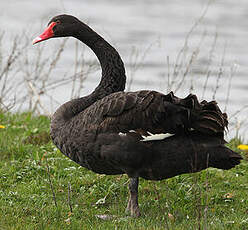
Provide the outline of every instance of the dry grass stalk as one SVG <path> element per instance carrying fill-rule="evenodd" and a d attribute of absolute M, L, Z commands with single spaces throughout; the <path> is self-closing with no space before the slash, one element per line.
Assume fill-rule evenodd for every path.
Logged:
<path fill-rule="evenodd" d="M 235 74 L 237 70 L 237 66 L 238 67 L 236 63 L 233 63 L 233 64 L 230 69 L 230 73 L 228 85 L 226 100 L 225 105 L 224 111 L 226 112 L 229 101 L 231 90 L 231 85 L 233 77 Z"/>
<path fill-rule="evenodd" d="M 71 185 L 69 181 L 68 184 L 68 203 L 70 210 L 71 214 L 73 212 L 71 200 L 71 193 L 72 189 L 71 191 Z"/>
<path fill-rule="evenodd" d="M 49 182 L 50 188 L 52 192 L 54 204 L 55 204 L 56 208 L 58 208 L 56 197 L 56 196 L 53 186 L 50 174 L 50 170 L 47 162 L 46 161 L 47 173 Z"/>
<path fill-rule="evenodd" d="M 136 47 L 132 47 L 132 50 L 129 59 L 130 67 L 128 70 L 128 76 L 129 82 L 128 80 L 126 90 L 129 91 L 130 91 L 132 84 L 133 86 L 134 77 L 138 70 L 142 65 L 142 64 L 145 60 L 146 57 L 153 46 L 154 45 L 159 42 L 157 41 L 157 39 L 155 42 L 150 44 L 144 51 L 145 52 L 141 53 L 140 52 Z"/>
<path fill-rule="evenodd" d="M 205 94 L 208 83 L 209 78 L 211 74 L 211 69 L 210 69 L 212 65 L 213 60 L 214 52 L 216 48 L 217 38 L 218 40 L 218 35 L 217 30 L 215 33 L 213 42 L 210 49 L 206 67 L 205 74 L 206 77 L 203 87 L 202 100 L 205 96 Z"/>
<path fill-rule="evenodd" d="M 222 57 L 221 62 L 219 68 L 218 74 L 217 75 L 217 79 L 213 93 L 212 98 L 214 100 L 215 100 L 216 94 L 220 86 L 219 84 L 220 80 L 224 73 L 224 66 L 225 58 L 226 48 L 226 44 L 225 44 Z"/>
<path fill-rule="evenodd" d="M 13 67 L 21 56 L 23 50 L 27 47 L 27 43 L 25 43 L 21 45 L 20 46 L 18 41 L 20 37 L 16 36 L 13 40 L 12 46 L 9 55 L 8 53 L 5 57 L 1 54 L 6 52 L 2 49 L 2 48 L 1 44 L 4 37 L 4 33 L 3 32 L 0 36 L 0 109 L 9 110 L 14 107 L 16 100 L 16 94 L 12 92 L 16 92 L 16 88 L 20 87 L 20 82 L 17 81 L 16 76 L 19 73 L 20 69 L 15 67 Z M 7 101 L 8 98 L 8 103 Z"/>

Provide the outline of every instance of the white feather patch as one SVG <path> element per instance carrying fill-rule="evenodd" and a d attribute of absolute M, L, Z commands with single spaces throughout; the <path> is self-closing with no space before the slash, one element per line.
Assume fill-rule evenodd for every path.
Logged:
<path fill-rule="evenodd" d="M 126 133 L 119 132 L 119 134 L 117 135 L 122 136 L 126 136 Z"/>
<path fill-rule="evenodd" d="M 134 130 L 129 130 L 130 134 L 132 132 L 136 133 L 136 131 Z"/>
<path fill-rule="evenodd" d="M 149 141 L 162 140 L 172 136 L 176 134 L 172 134 L 166 133 L 167 134 L 162 133 L 160 134 L 153 134 L 149 136 L 141 136 L 145 139 L 140 140 L 144 142 Z"/>
<path fill-rule="evenodd" d="M 136 131 L 134 130 L 130 130 L 126 133 L 119 132 L 118 135 L 121 136 L 126 136 L 128 132 L 129 133 L 136 133 Z"/>

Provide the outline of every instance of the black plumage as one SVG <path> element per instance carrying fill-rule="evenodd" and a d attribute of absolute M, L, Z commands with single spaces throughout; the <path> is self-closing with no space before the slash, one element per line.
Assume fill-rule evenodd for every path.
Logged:
<path fill-rule="evenodd" d="M 183 99 L 175 96 L 172 92 L 166 95 L 158 92 L 145 90 L 134 92 L 123 92 L 126 80 L 124 65 L 117 51 L 100 36 L 89 27 L 71 15 L 60 15 L 55 17 L 50 21 L 46 30 L 41 36 L 34 40 L 35 43 L 54 37 L 72 36 L 80 40 L 91 48 L 98 58 L 102 68 L 102 77 L 99 85 L 90 95 L 69 101 L 57 109 L 51 120 L 51 136 L 54 143 L 60 150 L 64 154 L 77 163 L 97 173 L 108 174 L 126 174 L 131 178 L 129 186 L 130 196 L 127 209 L 131 211 L 132 215 L 139 216 L 138 199 L 138 178 L 142 177 L 151 180 L 160 180 L 168 178 L 184 173 L 196 172 L 209 167 L 224 169 L 229 169 L 240 163 L 241 156 L 224 146 L 224 131 L 228 124 L 227 115 L 220 110 L 215 101 L 209 102 L 204 101 L 200 103 L 195 95 L 190 95 Z M 166 138 L 159 133 L 169 133 L 174 135 Z"/>

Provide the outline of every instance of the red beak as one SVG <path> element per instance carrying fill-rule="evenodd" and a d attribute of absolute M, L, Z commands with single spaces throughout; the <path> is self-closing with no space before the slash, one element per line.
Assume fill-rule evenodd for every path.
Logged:
<path fill-rule="evenodd" d="M 49 25 L 41 35 L 37 37 L 33 40 L 32 44 L 35 44 L 48 39 L 53 37 L 54 36 L 53 27 L 57 24 L 54 22 L 50 23 Z"/>

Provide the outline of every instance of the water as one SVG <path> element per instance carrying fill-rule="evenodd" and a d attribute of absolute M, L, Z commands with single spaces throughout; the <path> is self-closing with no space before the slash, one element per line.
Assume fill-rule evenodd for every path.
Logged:
<path fill-rule="evenodd" d="M 135 73 L 130 90 L 153 89 L 165 92 L 169 91 L 167 80 L 168 71 L 166 59 L 169 55 L 171 72 L 177 56 L 185 41 L 186 36 L 196 21 L 200 24 L 195 28 L 188 41 L 189 50 L 187 51 L 186 65 L 190 58 L 191 53 L 195 50 L 201 39 L 204 32 L 206 33 L 203 39 L 197 58 L 193 63 L 183 87 L 176 94 L 184 97 L 190 90 L 201 97 L 203 94 L 207 65 L 216 34 L 217 32 L 217 40 L 215 48 L 212 54 L 211 70 L 209 82 L 203 98 L 210 100 L 215 96 L 222 109 L 227 109 L 233 127 L 237 121 L 243 122 L 240 135 L 245 135 L 247 126 L 247 110 L 232 116 L 239 109 L 248 104 L 248 81 L 246 76 L 248 63 L 247 53 L 248 21 L 248 5 L 247 0 L 241 0 L 237 2 L 230 0 L 211 1 L 206 13 L 200 22 L 199 19 L 208 5 L 208 1 L 202 0 L 190 0 L 186 1 L 174 0 L 150 0 L 144 1 L 138 0 L 134 1 L 128 0 L 124 1 L 118 0 L 89 0 L 55 1 L 45 0 L 41 1 L 25 0 L 20 1 L 16 0 L 5 1 L 1 0 L 0 27 L 6 34 L 6 38 L 10 38 L 25 31 L 30 40 L 30 45 L 27 49 L 31 52 L 38 47 L 31 46 L 32 39 L 42 31 L 52 16 L 63 13 L 75 15 L 93 28 L 117 48 L 126 64 L 128 78 L 131 74 L 132 56 L 133 49 L 138 50 L 141 66 Z M 61 59 L 61 63 L 54 77 L 66 72 L 73 64 L 74 41 L 70 39 Z M 84 83 L 84 94 L 89 93 L 96 85 L 100 75 L 94 75 Z M 60 104 L 69 99 L 69 91 L 66 95 L 66 88 L 62 88 L 54 92 Z M 231 72 L 231 68 L 235 69 L 231 84 L 230 96 L 227 104 L 228 90 Z M 54 39 L 43 45 L 49 50 L 59 41 Z M 10 46 L 11 39 L 6 39 L 5 48 Z M 94 58 L 91 53 L 87 51 L 88 56 L 90 59 Z M 223 73 L 218 79 L 221 65 Z M 140 58 L 148 48 L 144 59 Z M 218 88 L 214 94 L 218 80 Z M 232 128 L 232 136 L 236 128 Z"/>

